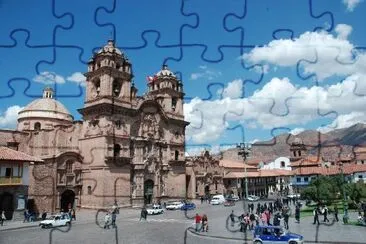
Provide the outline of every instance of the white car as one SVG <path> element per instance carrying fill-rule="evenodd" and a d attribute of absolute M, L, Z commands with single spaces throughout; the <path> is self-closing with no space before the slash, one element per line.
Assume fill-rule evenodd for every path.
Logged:
<path fill-rule="evenodd" d="M 42 227 L 40 228 L 48 228 L 62 226 L 66 226 L 71 224 L 71 219 L 70 219 L 68 214 L 59 214 L 57 215 L 53 215 L 49 217 L 51 218 L 41 221 L 39 225 L 40 226 Z"/>
<path fill-rule="evenodd" d="M 174 202 L 168 202 L 166 205 L 166 209 L 169 210 L 180 210 L 184 205 L 184 203 L 182 202 L 176 201 Z"/>
<path fill-rule="evenodd" d="M 147 214 L 149 215 L 153 215 L 162 214 L 164 211 L 160 205 L 154 205 L 149 207 L 145 210 L 147 210 Z"/>
<path fill-rule="evenodd" d="M 257 201 L 261 198 L 260 197 L 253 195 L 248 195 L 247 200 L 252 201 Z"/>
<path fill-rule="evenodd" d="M 226 201 L 223 195 L 217 195 L 213 196 L 210 203 L 212 204 L 210 205 L 217 205 L 224 204 L 225 200 Z"/>

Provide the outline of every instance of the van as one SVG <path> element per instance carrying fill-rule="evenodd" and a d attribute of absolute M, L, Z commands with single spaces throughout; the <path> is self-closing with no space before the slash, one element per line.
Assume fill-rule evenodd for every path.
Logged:
<path fill-rule="evenodd" d="M 217 205 L 222 204 L 225 202 L 225 199 L 223 195 L 214 195 L 211 200 L 211 204 L 213 205 Z"/>

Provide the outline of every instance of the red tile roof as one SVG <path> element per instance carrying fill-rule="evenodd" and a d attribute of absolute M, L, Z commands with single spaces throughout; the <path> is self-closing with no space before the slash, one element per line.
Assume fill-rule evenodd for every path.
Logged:
<path fill-rule="evenodd" d="M 5 147 L 0 146 L 0 161 L 9 161 L 9 162 L 13 161 L 32 162 L 43 162 L 43 160 L 33 156 L 27 154 L 22 152 L 18 151 Z"/>
<path fill-rule="evenodd" d="M 293 162 L 292 161 L 290 165 L 293 167 L 300 167 L 315 166 L 320 165 L 322 161 L 323 161 L 321 157 L 311 155 L 304 158 Z"/>
<path fill-rule="evenodd" d="M 244 162 L 243 161 L 231 160 L 226 159 L 222 159 L 221 161 L 220 159 L 220 163 L 219 165 L 224 167 L 227 168 L 240 168 L 257 169 L 257 167 L 250 165 L 244 164 Z"/>
<path fill-rule="evenodd" d="M 224 178 L 242 178 L 249 177 L 247 178 L 261 177 L 265 177 L 284 176 L 289 176 L 293 175 L 293 172 L 289 170 L 273 169 L 269 170 L 261 170 L 254 172 L 246 172 L 248 173 L 242 172 L 231 172 L 227 174 L 226 174 Z"/>
<path fill-rule="evenodd" d="M 338 166 L 333 166 L 329 167 L 302 167 L 295 170 L 294 169 L 294 174 L 297 175 L 336 175 L 341 173 L 341 168 Z M 358 172 L 366 172 L 366 164 L 356 165 L 358 164 L 347 164 L 343 166 L 343 170 L 344 174 L 352 174 Z"/>

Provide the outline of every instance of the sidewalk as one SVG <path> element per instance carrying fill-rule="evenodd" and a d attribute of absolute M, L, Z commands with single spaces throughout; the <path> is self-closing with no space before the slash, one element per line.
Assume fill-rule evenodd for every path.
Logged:
<path fill-rule="evenodd" d="M 104 211 L 100 211 L 98 215 L 99 216 L 96 216 L 98 210 L 85 209 L 81 209 L 76 211 L 76 221 L 73 221 L 72 224 L 84 224 L 91 223 L 95 222 L 97 217 L 98 217 L 98 221 L 99 221 L 104 224 L 104 217 L 105 213 Z M 42 221 L 28 222 L 23 223 L 23 221 L 4 221 L 4 225 L 0 227 L 0 232 L 2 231 L 19 229 L 28 228 L 32 228 L 39 227 L 39 223 Z M 140 210 L 136 209 L 125 208 L 121 208 L 119 211 L 119 216 L 127 217 L 130 216 L 139 216 L 140 212 Z"/>

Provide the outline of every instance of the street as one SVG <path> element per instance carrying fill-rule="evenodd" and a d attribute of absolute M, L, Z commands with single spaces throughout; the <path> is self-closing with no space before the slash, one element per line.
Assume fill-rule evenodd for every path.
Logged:
<path fill-rule="evenodd" d="M 193 217 L 196 213 L 208 215 L 209 233 L 195 233 L 195 231 L 186 231 L 186 229 L 193 226 L 193 219 L 189 219 L 185 216 L 183 211 L 166 211 L 163 215 L 148 216 L 147 221 L 139 221 L 140 214 L 140 210 L 127 210 L 121 209 L 119 215 L 117 215 L 117 229 L 104 229 L 96 224 L 95 215 L 96 211 L 90 211 L 90 215 L 88 220 L 76 220 L 68 232 L 67 227 L 62 227 L 58 229 L 41 229 L 40 227 L 12 230 L 5 230 L 0 232 L 0 243 L 15 243 L 19 244 L 32 243 L 36 244 L 61 243 L 89 243 L 93 244 L 102 243 L 134 243 L 138 244 L 179 243 L 244 243 L 243 238 L 245 234 L 238 232 L 236 228 L 226 230 L 226 220 L 232 209 L 238 215 L 243 212 L 243 206 L 242 202 L 237 202 L 235 207 L 211 206 L 205 203 L 197 205 L 197 209 L 189 212 L 189 217 Z M 364 242 L 364 228 L 353 226 L 345 226 L 340 222 L 327 226 L 321 222 L 320 226 L 312 225 L 312 217 L 307 217 L 302 219 L 300 224 L 294 223 L 294 219 L 290 217 L 290 231 L 296 233 L 304 235 L 305 239 L 308 243 L 319 241 L 318 243 L 330 243 L 338 241 L 358 242 L 360 243 Z M 104 213 L 100 213 L 97 218 L 101 226 L 103 226 Z M 248 238 L 252 237 L 251 232 L 247 231 Z"/>

